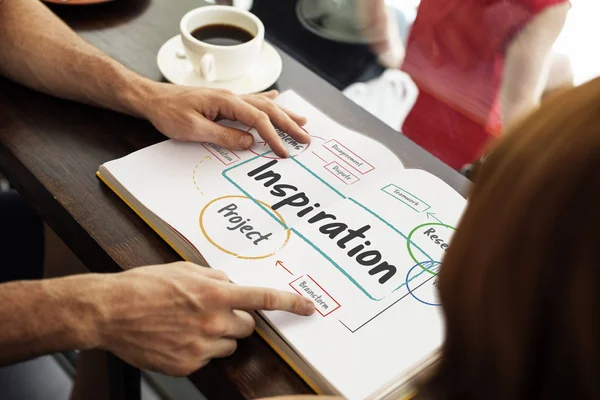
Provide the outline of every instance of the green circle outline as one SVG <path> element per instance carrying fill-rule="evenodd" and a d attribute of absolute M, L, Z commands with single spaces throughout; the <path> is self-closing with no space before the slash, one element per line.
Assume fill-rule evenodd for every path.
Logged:
<path fill-rule="evenodd" d="M 410 245 L 412 242 L 412 237 L 415 232 L 420 228 L 427 226 L 440 226 L 448 228 L 456 231 L 456 228 L 452 226 L 446 224 L 440 223 L 434 222 L 436 223 L 426 223 L 419 225 L 411 230 L 408 236 L 407 244 L 407 248 L 410 256 L 415 263 L 416 264 L 425 271 L 435 276 L 438 274 L 434 272 L 421 264 L 425 263 L 430 262 L 433 260 L 419 261 L 417 260 L 413 253 Z"/>

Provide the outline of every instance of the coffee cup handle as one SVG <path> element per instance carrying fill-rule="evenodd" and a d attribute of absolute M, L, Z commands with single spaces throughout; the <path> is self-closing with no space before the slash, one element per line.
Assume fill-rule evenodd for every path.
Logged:
<path fill-rule="evenodd" d="M 209 53 L 205 53 L 202 57 L 200 61 L 200 72 L 203 79 L 209 82 L 213 82 L 216 78 L 216 74 L 215 59 L 213 55 Z"/>

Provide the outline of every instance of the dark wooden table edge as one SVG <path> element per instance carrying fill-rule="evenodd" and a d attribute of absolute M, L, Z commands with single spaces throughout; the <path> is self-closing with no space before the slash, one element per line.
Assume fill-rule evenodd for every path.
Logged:
<path fill-rule="evenodd" d="M 85 234 L 72 235 L 76 240 L 64 242 L 72 251 L 79 246 L 86 248 L 96 247 L 104 258 L 93 257 L 89 259 L 81 258 L 78 252 L 74 251 L 90 272 L 104 273 L 109 272 L 119 272 L 123 270 L 70 214 L 37 179 L 22 179 L 23 176 L 32 175 L 30 171 L 0 142 L 0 170 L 5 177 L 15 188 L 23 199 L 27 202 L 59 237 L 71 237 L 72 232 L 80 232 Z M 47 209 L 39 204 L 44 204 Z"/>

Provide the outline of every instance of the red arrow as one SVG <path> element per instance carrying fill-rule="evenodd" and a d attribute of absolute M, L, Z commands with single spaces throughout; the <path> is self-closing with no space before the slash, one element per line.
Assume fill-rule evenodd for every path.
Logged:
<path fill-rule="evenodd" d="M 282 261 L 278 260 L 277 262 L 276 260 L 276 266 L 280 266 L 281 267 L 285 270 L 292 275 L 294 274 L 284 266 Z"/>

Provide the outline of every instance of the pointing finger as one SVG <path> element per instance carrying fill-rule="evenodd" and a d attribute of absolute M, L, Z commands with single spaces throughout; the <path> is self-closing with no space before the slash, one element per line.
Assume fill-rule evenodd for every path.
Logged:
<path fill-rule="evenodd" d="M 267 98 L 271 100 L 275 100 L 278 97 L 279 93 L 277 90 L 273 90 L 261 93 L 254 95 L 245 95 L 240 97 L 244 100 L 252 104 L 252 99 L 261 98 Z M 283 107 L 279 106 L 279 108 L 285 112 L 291 119 L 301 126 L 305 125 L 307 121 L 305 117 L 299 115 Z"/>
<path fill-rule="evenodd" d="M 248 126 L 255 128 L 260 136 L 267 142 L 276 155 L 287 158 L 288 154 L 267 113 L 253 106 L 239 97 L 228 97 L 223 105 L 221 106 L 219 114 L 223 117 L 232 120 L 236 120 Z"/>
<path fill-rule="evenodd" d="M 310 141 L 310 137 L 300 126 L 299 122 L 303 124 L 307 122 L 304 118 L 292 113 L 291 115 L 284 110 L 272 101 L 264 98 L 255 98 L 248 98 L 246 101 L 258 109 L 266 113 L 272 122 L 289 136 L 301 143 L 307 143 Z M 298 121 L 291 117 L 293 115 Z M 265 140 L 269 142 L 266 137 Z"/>
<path fill-rule="evenodd" d="M 291 119 L 299 125 L 301 126 L 306 125 L 307 121 L 306 117 L 302 116 L 291 111 L 283 107 L 280 107 Z"/>
<path fill-rule="evenodd" d="M 265 288 L 236 286 L 232 284 L 232 290 L 229 297 L 230 302 L 229 306 L 234 309 L 245 310 L 278 310 L 290 312 L 299 315 L 309 316 L 315 311 L 314 305 L 311 301 L 297 294 L 289 292 Z"/>

